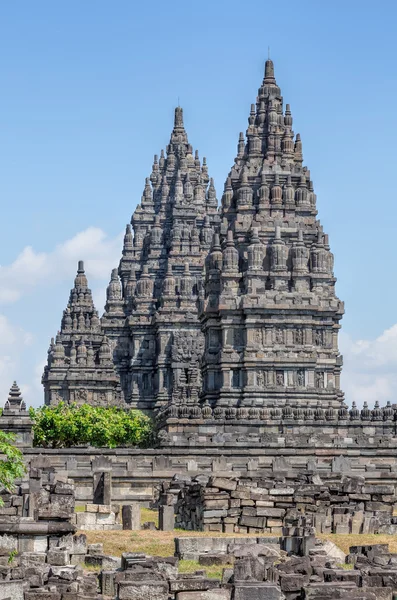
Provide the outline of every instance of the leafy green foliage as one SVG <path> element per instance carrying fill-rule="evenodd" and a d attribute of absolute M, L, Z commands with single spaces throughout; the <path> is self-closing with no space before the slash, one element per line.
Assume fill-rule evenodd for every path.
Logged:
<path fill-rule="evenodd" d="M 115 407 L 97 407 L 86 404 L 79 406 L 74 404 L 68 405 L 62 402 L 56 406 L 44 406 L 37 409 L 30 408 L 30 415 L 34 423 L 33 429 L 34 435 L 34 445 L 42 447 L 62 448 L 83 445 L 90 445 L 96 447 L 115 447 L 124 445 L 131 446 L 147 447 L 153 440 L 153 425 L 151 419 L 139 410 L 126 410 Z"/>
<path fill-rule="evenodd" d="M 0 458 L 0 487 L 8 492 L 12 492 L 14 487 L 14 480 L 23 477 L 26 470 L 23 459 L 22 452 L 14 446 L 15 436 L 0 430 L 0 455 L 5 458 Z"/>

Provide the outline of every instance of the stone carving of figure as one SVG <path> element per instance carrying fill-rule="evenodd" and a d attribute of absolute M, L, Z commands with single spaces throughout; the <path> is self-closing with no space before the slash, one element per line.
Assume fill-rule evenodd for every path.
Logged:
<path fill-rule="evenodd" d="M 317 372 L 315 378 L 316 388 L 324 388 L 324 373 L 322 372 Z"/>
<path fill-rule="evenodd" d="M 304 371 L 301 370 L 297 372 L 297 382 L 299 387 L 303 387 L 305 383 L 305 376 Z"/>
<path fill-rule="evenodd" d="M 79 403 L 84 403 L 86 402 L 88 398 L 88 394 L 87 390 L 81 389 L 77 390 L 76 390 L 74 394 L 75 401 Z"/>
<path fill-rule="evenodd" d="M 256 329 L 255 331 L 254 329 L 254 342 L 257 344 L 261 344 L 262 342 L 262 332 L 260 329 Z"/>
<path fill-rule="evenodd" d="M 265 379 L 263 371 L 259 371 L 257 374 L 257 387 L 262 388 L 265 386 Z"/>
<path fill-rule="evenodd" d="M 323 341 L 322 331 L 320 330 L 316 330 L 315 335 L 315 345 L 317 346 L 321 346 Z"/>
<path fill-rule="evenodd" d="M 284 373 L 280 371 L 279 370 L 276 374 L 276 382 L 278 386 L 284 386 Z"/>
<path fill-rule="evenodd" d="M 275 331 L 275 339 L 276 343 L 281 344 L 283 343 L 283 331 L 281 328 L 277 328 Z"/>
<path fill-rule="evenodd" d="M 303 333 L 302 329 L 299 329 L 295 330 L 295 343 L 299 345 L 302 345 L 303 341 Z"/>

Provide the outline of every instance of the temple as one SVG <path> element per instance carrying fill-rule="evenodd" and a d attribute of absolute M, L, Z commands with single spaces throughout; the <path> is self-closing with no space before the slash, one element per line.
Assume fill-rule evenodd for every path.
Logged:
<path fill-rule="evenodd" d="M 207 166 L 189 144 L 180 107 L 176 108 L 174 125 L 166 152 L 154 157 L 152 172 L 146 180 L 142 198 L 126 228 L 120 265 L 112 271 L 104 314 L 99 320 L 81 263 L 57 339 L 51 343 L 43 380 L 47 405 L 61 401 L 126 406 L 154 411 L 166 418 L 179 416 L 200 418 L 217 410 L 217 417 L 243 415 L 245 409 L 278 411 L 340 409 L 344 399 L 340 386 L 342 359 L 338 349 L 339 323 L 344 311 L 343 304 L 336 296 L 333 260 L 328 239 L 317 217 L 316 198 L 310 172 L 303 162 L 301 138 L 293 132 L 290 105 L 284 106 L 271 59 L 266 61 L 264 78 L 250 112 L 246 134 L 240 133 L 235 161 L 226 181 L 220 209 Z"/>
<path fill-rule="evenodd" d="M 60 329 L 55 339 L 52 338 L 48 353 L 48 359 L 42 379 L 45 395 L 44 399 L 46 405 L 56 405 L 60 402 L 82 404 L 87 403 L 99 406 L 122 405 L 122 399 L 119 376 L 115 368 L 109 342 L 104 333 L 98 313 L 95 308 L 85 273 L 83 261 L 79 261 L 77 274 L 70 295 L 67 307 L 64 311 Z"/>
<path fill-rule="evenodd" d="M 182 108 L 176 107 L 174 125 L 166 152 L 154 157 L 151 175 L 146 180 L 142 198 L 126 228 L 121 260 L 118 268 L 113 269 L 107 292 L 105 312 L 101 320 L 97 317 L 85 276 L 80 267 L 56 343 L 52 342 L 43 380 L 46 392 L 46 404 L 54 404 L 61 399 L 67 402 L 76 400 L 104 404 L 116 403 L 142 409 L 157 409 L 170 403 L 197 404 L 201 391 L 201 362 L 204 346 L 204 340 L 198 316 L 198 309 L 204 298 L 204 280 L 205 262 L 215 231 L 219 229 L 218 205 L 213 181 L 209 178 L 205 157 L 201 163 L 197 150 L 194 154 L 184 127 Z M 112 349 L 113 364 L 105 364 L 91 358 L 103 343 Z M 91 360 L 89 366 L 86 359 L 88 353 Z"/>
<path fill-rule="evenodd" d="M 272 61 L 268 60 L 256 103 L 251 106 L 246 137 L 240 132 L 236 159 L 226 181 L 220 210 L 221 222 L 220 236 L 216 236 L 208 261 L 205 302 L 201 320 L 206 339 L 206 350 L 204 360 L 204 397 L 211 405 L 230 406 L 313 407 L 317 405 L 339 407 L 344 398 L 339 385 L 342 360 L 338 350 L 339 322 L 343 314 L 343 305 L 335 295 L 335 279 L 333 273 L 333 256 L 330 251 L 328 239 L 317 217 L 316 198 L 309 169 L 303 165 L 302 144 L 299 134 L 294 136 L 290 106 L 283 107 L 283 98 L 275 79 Z"/>

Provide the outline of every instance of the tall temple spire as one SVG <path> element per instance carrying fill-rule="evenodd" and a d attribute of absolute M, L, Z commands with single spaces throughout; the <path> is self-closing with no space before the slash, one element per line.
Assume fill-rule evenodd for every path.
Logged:
<path fill-rule="evenodd" d="M 309 170 L 303 165 L 301 137 L 292 131 L 293 121 L 290 106 L 283 107 L 283 99 L 275 78 L 273 60 L 266 60 L 264 77 L 255 104 L 251 106 L 246 134 L 240 134 L 237 155 L 226 182 L 221 207 L 221 238 L 224 244 L 222 268 L 220 272 L 217 299 L 213 278 L 207 278 L 206 298 L 201 320 L 207 339 L 204 360 L 204 397 L 208 402 L 222 406 L 265 404 L 271 406 L 281 404 L 317 406 L 317 402 L 337 408 L 344 398 L 339 385 L 342 361 L 337 344 L 339 322 L 344 312 L 343 303 L 336 297 L 332 254 L 323 242 L 322 227 L 317 219 L 316 198 Z"/>
<path fill-rule="evenodd" d="M 127 227 L 118 273 L 114 269 L 108 289 L 108 298 L 101 324 L 116 346 L 115 361 L 120 375 L 125 401 L 135 406 L 146 408 L 158 407 L 173 398 L 180 402 L 197 399 L 201 380 L 199 369 L 199 353 L 186 349 L 204 345 L 198 318 L 198 306 L 202 300 L 205 257 L 210 248 L 214 231 L 219 225 L 216 194 L 213 180 L 209 176 L 205 157 L 201 163 L 198 151 L 194 152 L 185 130 L 182 107 L 175 108 L 173 129 L 165 152 L 161 151 L 159 159 L 155 156 L 150 177 L 146 179 L 142 200 L 131 218 L 132 231 Z M 119 276 L 121 280 L 120 295 L 118 284 Z M 156 357 L 156 347 L 161 353 Z"/>
<path fill-rule="evenodd" d="M 73 289 L 70 290 L 69 301 L 63 315 L 60 331 L 50 345 L 47 364 L 45 368 L 42 380 L 44 387 L 46 404 L 57 404 L 62 401 L 69 403 L 92 403 L 98 405 L 112 405 L 121 403 L 119 379 L 112 363 L 102 366 L 99 357 L 99 353 L 104 337 L 98 314 L 95 308 L 85 272 L 83 261 L 79 261 Z"/>

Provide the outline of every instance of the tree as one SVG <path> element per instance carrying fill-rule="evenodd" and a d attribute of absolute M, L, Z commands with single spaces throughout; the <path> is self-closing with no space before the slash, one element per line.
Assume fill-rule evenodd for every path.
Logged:
<path fill-rule="evenodd" d="M 38 409 L 30 409 L 30 415 L 33 421 L 34 445 L 43 447 L 62 448 L 83 445 L 90 445 L 96 447 L 116 447 L 121 445 L 147 447 L 152 443 L 153 435 L 153 425 L 151 419 L 139 410 L 126 410 L 115 407 L 97 407 L 86 404 L 79 406 L 75 404 L 68 405 L 62 402 L 55 406 L 44 406 Z"/>
<path fill-rule="evenodd" d="M 0 458 L 0 487 L 7 492 L 12 492 L 14 488 L 15 479 L 22 478 L 26 471 L 22 453 L 14 444 L 15 440 L 15 436 L 0 430 L 0 454 L 5 458 Z M 0 505 L 2 501 L 0 497 Z"/>

